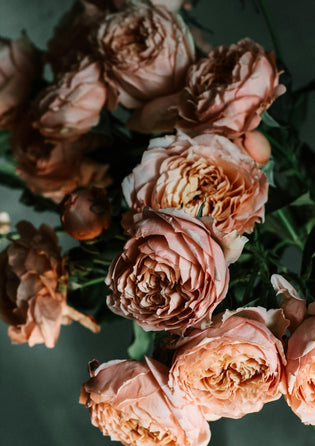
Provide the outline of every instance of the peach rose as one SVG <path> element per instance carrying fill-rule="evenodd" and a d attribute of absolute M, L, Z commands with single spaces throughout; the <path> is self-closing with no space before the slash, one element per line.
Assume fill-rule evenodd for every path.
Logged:
<path fill-rule="evenodd" d="M 108 16 L 100 26 L 97 32 L 96 43 L 98 52 L 103 61 L 107 76 L 116 83 L 120 94 L 120 103 L 129 108 L 136 108 L 140 107 L 152 99 L 174 93 L 183 87 L 187 69 L 194 60 L 194 49 L 193 40 L 187 27 L 179 16 L 168 11 L 163 7 L 158 6 L 154 7 L 142 2 L 130 2 L 129 6 L 120 12 Z"/>
<path fill-rule="evenodd" d="M 133 319 L 146 330 L 172 330 L 183 332 L 187 328 L 201 322 L 205 318 L 210 318 L 214 309 L 226 296 L 229 278 L 228 263 L 237 259 L 246 240 L 237 237 L 223 240 L 214 229 L 212 219 L 206 218 L 199 220 L 190 216 L 182 210 L 167 209 L 163 210 L 146 209 L 136 216 L 137 222 L 129 231 L 131 237 L 125 245 L 123 251 L 112 263 L 109 269 L 106 284 L 112 289 L 112 294 L 107 297 L 107 304 L 112 311 L 127 318 Z M 233 244 L 236 249 L 231 249 Z"/>
<path fill-rule="evenodd" d="M 70 322 L 63 315 L 66 304 L 66 290 L 68 274 L 65 270 L 63 261 L 60 254 L 60 250 L 55 232 L 48 225 L 43 225 L 37 230 L 28 222 L 22 221 L 17 226 L 21 238 L 13 241 L 0 255 L 1 284 L 0 289 L 0 315 L 3 320 L 10 325 L 8 333 L 13 343 L 21 343 L 28 342 L 30 346 L 43 342 L 49 348 L 54 347 L 58 338 L 61 324 Z"/>
<path fill-rule="evenodd" d="M 42 67 L 40 54 L 31 43 L 26 35 L 15 41 L 11 41 L 0 37 L 0 128 L 5 128 L 10 129 L 15 126 L 18 114 L 22 111 L 30 96 L 33 82 L 40 77 Z"/>
<path fill-rule="evenodd" d="M 256 130 L 252 130 L 254 131 L 246 132 L 237 138 L 233 139 L 233 143 L 237 145 L 242 152 L 247 154 L 256 162 L 258 166 L 263 166 L 267 164 L 270 158 L 271 152 L 271 146 L 267 138 L 260 132 Z"/>
<path fill-rule="evenodd" d="M 145 363 L 131 360 L 118 360 L 110 361 L 101 365 L 95 360 L 89 364 L 91 378 L 87 383 L 83 384 L 79 401 L 89 407 L 92 424 L 100 429 L 103 435 L 109 435 L 113 441 L 120 441 L 123 445 L 136 446 L 170 445 L 175 446 L 207 446 L 210 439 L 210 429 L 197 407 L 185 399 L 183 395 L 179 393 L 173 394 L 167 386 L 168 370 L 165 366 L 151 359 L 147 358 Z"/>
<path fill-rule="evenodd" d="M 104 229 L 108 229 L 110 224 L 111 208 L 107 195 L 106 189 L 103 189 L 94 187 L 87 189 L 81 189 L 68 195 L 65 199 L 63 206 L 64 209 L 61 218 L 64 230 L 74 238 L 78 240 L 85 240 L 92 239 L 100 235 Z"/>
<path fill-rule="evenodd" d="M 19 175 L 33 193 L 41 195 L 58 203 L 62 201 L 66 194 L 70 193 L 78 187 L 94 186 L 105 187 L 111 183 L 111 180 L 107 173 L 108 168 L 108 164 L 100 164 L 84 156 L 86 152 L 90 151 L 98 145 L 100 141 L 96 136 L 90 135 L 84 135 L 76 141 L 72 142 L 63 141 L 52 143 L 45 142 L 44 138 L 35 130 L 30 127 L 27 120 L 17 130 L 13 136 L 12 143 L 13 154 L 17 164 L 16 170 Z"/>
<path fill-rule="evenodd" d="M 246 132 L 255 129 L 261 121 L 261 115 L 277 97 L 285 92 L 285 87 L 279 84 L 279 77 L 273 52 L 265 52 L 261 46 L 247 38 L 229 46 L 221 46 L 212 50 L 207 57 L 200 60 L 190 68 L 187 74 L 186 86 L 183 92 L 178 111 L 181 118 L 177 123 L 177 127 L 192 135 L 208 132 L 220 133 L 229 136 Z"/>
<path fill-rule="evenodd" d="M 151 140 L 148 150 L 144 152 L 141 162 L 122 183 L 123 192 L 127 202 L 133 212 L 140 212 L 146 205 L 156 209 L 172 207 L 178 209 L 182 208 L 191 215 L 196 217 L 201 207 L 203 216 L 212 216 L 218 229 L 225 232 L 236 230 L 240 233 L 251 232 L 256 222 L 264 219 L 264 206 L 268 197 L 268 186 L 266 176 L 248 156 L 242 154 L 236 146 L 226 138 L 218 135 L 205 134 L 192 139 L 182 134 L 177 136 L 169 135 Z"/>
<path fill-rule="evenodd" d="M 299 295 L 289 282 L 279 275 L 272 275 L 272 283 L 276 291 L 281 294 L 281 304 L 287 317 L 290 321 L 290 330 L 292 334 L 288 341 L 286 356 L 287 358 L 286 374 L 287 382 L 287 389 L 285 397 L 288 404 L 296 415 L 300 418 L 303 423 L 315 425 L 315 301 L 306 308 L 306 302 Z"/>
<path fill-rule="evenodd" d="M 285 390 L 284 367 L 286 363 L 282 344 L 279 339 L 284 333 L 287 326 L 287 322 L 283 315 L 282 310 L 266 310 L 260 306 L 256 308 L 243 308 L 233 311 L 228 310 L 223 314 L 216 316 L 214 323 L 208 328 L 190 335 L 187 339 L 183 338 L 183 345 L 175 353 L 170 374 L 169 384 L 171 388 L 179 389 L 187 393 L 200 408 L 207 420 L 216 420 L 222 417 L 239 418 L 249 413 L 260 411 L 265 403 L 279 399 Z"/>
<path fill-rule="evenodd" d="M 86 133 L 94 126 L 98 123 L 101 110 L 107 101 L 111 105 L 116 104 L 115 95 L 114 91 L 110 92 L 110 86 L 106 89 L 104 83 L 100 82 L 101 71 L 98 62 L 93 62 L 88 58 L 86 58 L 61 77 L 57 83 L 49 86 L 40 94 L 35 103 L 33 112 L 37 115 L 32 125 L 43 135 L 46 136 L 49 140 L 58 141 L 64 140 L 71 141 L 78 139 L 80 135 Z"/>

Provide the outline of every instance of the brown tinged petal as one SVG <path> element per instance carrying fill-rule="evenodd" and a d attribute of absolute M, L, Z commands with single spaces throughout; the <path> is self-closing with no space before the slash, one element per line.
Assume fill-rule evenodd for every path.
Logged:
<path fill-rule="evenodd" d="M 147 357 L 145 362 L 129 360 L 114 360 L 100 365 L 96 360 L 89 363 L 91 379 L 81 387 L 80 403 L 89 407 L 92 424 L 100 429 L 103 435 L 109 435 L 113 441 L 118 441 L 127 446 L 151 446 L 155 445 L 180 446 L 207 446 L 210 439 L 210 430 L 197 407 L 187 400 L 183 394 L 179 392 L 175 394 L 171 392 L 167 385 L 168 369 L 163 365 Z"/>

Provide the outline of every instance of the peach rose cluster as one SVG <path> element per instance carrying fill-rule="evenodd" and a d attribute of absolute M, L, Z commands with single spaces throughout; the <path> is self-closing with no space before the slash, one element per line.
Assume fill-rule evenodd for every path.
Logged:
<path fill-rule="evenodd" d="M 149 358 L 144 362 L 129 360 L 115 360 L 100 365 L 96 360 L 90 362 L 89 366 L 91 378 L 88 382 L 82 385 L 80 403 L 84 404 L 89 408 L 92 424 L 100 429 L 103 435 L 109 435 L 113 441 L 118 441 L 127 446 L 150 446 L 157 445 L 180 446 L 207 446 L 210 439 L 210 430 L 199 409 L 193 404 L 180 392 L 173 393 L 167 386 L 168 370 L 165 366 Z"/>
<path fill-rule="evenodd" d="M 175 136 L 171 135 L 151 140 L 149 147 L 144 153 L 141 162 L 122 183 L 123 193 L 129 206 L 133 212 L 141 212 L 146 205 L 155 209 L 168 208 L 182 209 L 196 218 L 201 208 L 203 216 L 212 216 L 218 229 L 227 233 L 237 229 L 239 234 L 252 231 L 255 223 L 264 219 L 264 206 L 268 197 L 268 185 L 266 176 L 247 155 L 242 154 L 235 145 L 226 138 L 218 135 L 201 135 L 192 139 L 182 134 Z"/>
<path fill-rule="evenodd" d="M 214 309 L 225 298 L 229 280 L 228 264 L 239 257 L 246 239 L 238 237 L 235 233 L 225 236 L 215 229 L 211 217 L 198 220 L 181 210 L 170 209 L 154 210 L 146 207 L 142 214 L 137 214 L 136 223 L 129 230 L 130 238 L 126 243 L 121 254 L 113 261 L 109 269 L 106 283 L 113 291 L 107 298 L 108 307 L 115 313 L 134 320 L 146 330 L 171 330 L 181 332 L 205 319 L 209 319 Z"/>

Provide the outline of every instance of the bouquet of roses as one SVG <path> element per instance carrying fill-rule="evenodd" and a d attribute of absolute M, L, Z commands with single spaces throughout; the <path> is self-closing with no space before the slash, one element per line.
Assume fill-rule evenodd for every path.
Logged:
<path fill-rule="evenodd" d="M 0 122 L 1 184 L 22 189 L 21 202 L 39 210 L 51 210 L 60 216 L 60 227 L 54 229 L 44 223 L 38 230 L 30 223 L 22 220 L 11 233 L 9 215 L 0 213 L 1 240 L 6 246 L 0 254 L 0 316 L 7 324 L 11 343 L 45 344 L 49 349 L 56 345 L 62 325 L 77 321 L 98 334 L 102 322 L 121 317 L 133 320 L 134 338 L 128 350 L 130 359 L 89 362 L 90 380 L 81 386 L 80 402 L 89 408 L 92 423 L 105 434 L 125 445 L 173 445 L 206 446 L 210 440 L 209 422 L 223 417 L 236 418 L 261 410 L 264 404 L 283 397 L 303 423 L 315 425 L 315 293 L 314 270 L 315 214 L 314 151 L 298 137 L 306 97 L 313 84 L 295 91 L 275 40 L 276 55 L 247 37 L 234 44 L 212 48 L 192 14 L 194 2 L 153 0 L 78 0 L 60 22 L 45 52 L 39 51 L 24 34 L 19 40 L 0 39 Z M 62 256 L 57 234 L 64 231 L 78 242 Z M 292 271 L 287 261 L 289 251 L 296 255 L 299 271 Z"/>

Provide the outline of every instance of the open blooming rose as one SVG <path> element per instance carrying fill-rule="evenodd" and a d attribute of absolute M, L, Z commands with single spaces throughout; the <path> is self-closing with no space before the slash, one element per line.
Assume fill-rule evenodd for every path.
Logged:
<path fill-rule="evenodd" d="M 231 235 L 219 240 L 220 236 L 213 228 L 213 221 L 209 218 L 197 219 L 180 210 L 169 209 L 163 210 L 154 210 L 147 208 L 137 216 L 138 221 L 130 230 L 131 237 L 125 245 L 123 251 L 111 264 L 106 281 L 113 293 L 107 297 L 107 305 L 115 313 L 134 320 L 146 330 L 174 330 L 182 332 L 187 328 L 200 322 L 205 318 L 210 318 L 214 309 L 226 296 L 229 278 L 228 264 L 237 259 L 241 252 L 246 239 Z"/>
<path fill-rule="evenodd" d="M 18 114 L 22 111 L 30 96 L 33 82 L 40 76 L 42 67 L 40 54 L 30 42 L 26 35 L 14 42 L 7 39 L 0 38 L 0 128 L 11 128 L 15 126 Z"/>
<path fill-rule="evenodd" d="M 61 202 L 66 194 L 70 193 L 78 187 L 95 186 L 102 187 L 106 187 L 112 182 L 107 173 L 109 165 L 98 163 L 91 159 L 85 156 L 86 153 L 96 148 L 100 142 L 98 137 L 90 134 L 84 135 L 74 142 L 65 141 L 55 142 L 46 142 L 43 136 L 38 132 L 30 127 L 27 119 L 15 132 L 12 139 L 12 146 L 13 154 L 17 164 L 16 171 L 32 192 L 51 199 L 57 203 Z"/>
<path fill-rule="evenodd" d="M 286 317 L 290 319 L 290 330 L 292 333 L 288 341 L 286 356 L 287 358 L 286 374 L 287 382 L 287 390 L 285 397 L 287 402 L 296 415 L 300 418 L 303 423 L 315 425 L 315 303 L 310 304 L 306 310 L 306 302 L 301 298 L 289 282 L 279 275 L 272 275 L 272 283 L 276 291 L 281 294 L 281 306 L 283 306 Z"/>
<path fill-rule="evenodd" d="M 92 424 L 100 429 L 103 435 L 109 435 L 113 441 L 118 441 L 127 446 L 151 446 L 155 445 L 176 446 L 207 446 L 210 439 L 210 429 L 197 407 L 185 399 L 183 394 L 171 392 L 167 385 L 168 369 L 156 361 L 147 358 L 145 363 L 131 360 L 115 360 L 100 365 L 95 359 L 89 365 L 91 378 L 87 383 L 83 384 L 79 401 L 89 407 Z"/>
<path fill-rule="evenodd" d="M 40 95 L 35 102 L 34 111 L 36 114 L 36 118 L 33 124 L 39 131 L 44 136 L 53 141 L 64 140 L 72 141 L 77 139 L 82 134 L 86 133 L 94 126 L 98 123 L 101 109 L 108 102 L 116 105 L 115 97 L 115 93 L 110 91 L 110 87 L 106 88 L 103 82 L 100 81 L 101 72 L 99 63 L 93 62 L 86 57 L 70 71 L 64 74 L 57 83 L 46 88 Z"/>
<path fill-rule="evenodd" d="M 192 37 L 187 27 L 179 16 L 170 12 L 164 6 L 155 6 L 140 2 L 129 2 L 128 6 L 120 12 L 107 16 L 98 29 L 96 39 L 96 45 L 99 57 L 103 60 L 106 75 L 115 82 L 120 94 L 120 103 L 129 108 L 136 108 L 155 98 L 175 93 L 183 87 L 187 69 L 194 60 L 194 46 Z"/>
<path fill-rule="evenodd" d="M 183 344 L 175 353 L 169 381 L 171 388 L 180 389 L 188 394 L 202 410 L 206 420 L 216 420 L 222 417 L 239 418 L 249 413 L 260 411 L 265 403 L 279 399 L 285 390 L 284 370 L 285 358 L 282 344 L 279 339 L 284 333 L 287 326 L 287 322 L 283 315 L 282 310 L 266 310 L 261 307 L 255 308 L 242 308 L 216 316 L 213 325 L 201 331 L 192 332 L 187 338 L 183 338 Z"/>
<path fill-rule="evenodd" d="M 272 52 L 265 52 L 263 48 L 251 40 L 246 38 L 230 46 L 221 46 L 212 50 L 207 57 L 200 60 L 190 68 L 187 74 L 186 84 L 178 109 L 179 114 L 182 119 L 178 121 L 177 127 L 192 135 L 208 132 L 220 133 L 229 136 L 246 132 L 255 129 L 260 123 L 261 115 L 279 95 L 285 92 L 285 87 L 279 84 L 279 73 L 276 66 L 275 58 Z"/>
<path fill-rule="evenodd" d="M 205 134 L 192 139 L 182 134 L 175 136 L 169 135 L 151 140 L 148 150 L 144 152 L 141 162 L 123 182 L 123 193 L 132 212 L 141 212 L 146 205 L 156 209 L 172 207 L 178 209 L 182 208 L 196 218 L 201 207 L 203 216 L 212 216 L 218 229 L 225 232 L 236 230 L 240 233 L 250 232 L 254 229 L 254 224 L 264 218 L 264 206 L 268 197 L 268 186 L 266 176 L 247 155 L 242 154 L 238 148 L 226 138 L 218 135 Z"/>

